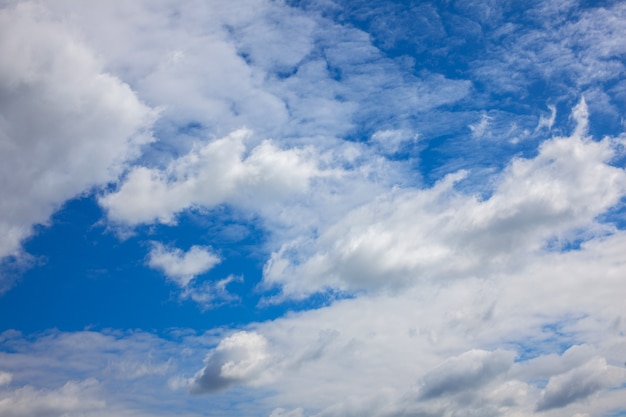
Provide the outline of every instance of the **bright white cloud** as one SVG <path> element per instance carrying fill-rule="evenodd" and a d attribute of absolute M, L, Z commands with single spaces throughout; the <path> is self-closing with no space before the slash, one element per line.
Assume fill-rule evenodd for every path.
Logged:
<path fill-rule="evenodd" d="M 483 277 L 519 268 L 531 254 L 537 254 L 548 245 L 559 246 L 579 238 L 586 239 L 609 231 L 595 221 L 596 217 L 615 204 L 626 194 L 626 171 L 609 164 L 621 142 L 617 139 L 606 138 L 598 142 L 586 136 L 587 111 L 584 99 L 572 112 L 578 123 L 572 136 L 555 138 L 545 141 L 540 147 L 538 155 L 531 159 L 515 158 L 498 179 L 491 196 L 485 200 L 455 189 L 455 184 L 468 174 L 463 172 L 451 175 L 428 190 L 395 190 L 351 212 L 342 220 L 326 229 L 315 239 L 286 243 L 266 265 L 264 280 L 267 285 L 280 285 L 285 296 L 302 297 L 314 292 L 335 289 L 345 291 L 396 289 L 413 285 L 417 282 L 475 276 Z"/>
<path fill-rule="evenodd" d="M 168 223 L 173 223 L 178 212 L 191 207 L 203 207 L 210 208 L 223 203 L 231 203 L 244 205 L 270 203 L 288 198 L 294 193 L 301 194 L 307 191 L 310 179 L 320 174 L 314 162 L 303 149 L 281 150 L 268 140 L 251 149 L 246 147 L 245 141 L 251 133 L 246 130 L 239 130 L 223 138 L 196 147 L 188 154 L 173 161 L 163 170 L 138 167 L 132 169 L 118 190 L 100 198 L 100 203 L 107 209 L 110 220 L 133 224 L 157 221 Z"/>
<path fill-rule="evenodd" d="M 196 276 L 206 273 L 216 265 L 221 262 L 221 258 L 212 252 L 209 248 L 198 246 L 192 246 L 188 251 L 184 252 L 180 249 L 176 248 L 171 248 L 155 242 L 149 254 L 148 265 L 152 268 L 162 271 L 166 277 L 174 282 L 178 285 L 183 288 L 187 287 Z"/>
<path fill-rule="evenodd" d="M 32 225 L 46 223 L 50 215 L 67 200 L 94 187 L 116 179 L 128 162 L 139 155 L 139 146 L 152 140 L 149 130 L 155 114 L 140 101 L 128 86 L 111 74 L 106 73 L 92 51 L 77 39 L 69 29 L 52 19 L 49 13 L 40 6 L 27 2 L 0 8 L 0 56 L 7 57 L 0 64 L 0 175 L 3 179 L 0 186 L 0 257 L 18 254 L 22 240 L 31 234 Z"/>

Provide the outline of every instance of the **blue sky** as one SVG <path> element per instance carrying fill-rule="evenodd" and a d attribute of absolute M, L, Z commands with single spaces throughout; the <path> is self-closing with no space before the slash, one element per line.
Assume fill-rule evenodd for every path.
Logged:
<path fill-rule="evenodd" d="M 0 293 L 0 415 L 76 417 L 237 416 L 294 417 L 375 416 L 612 416 L 625 414 L 626 250 L 626 4 L 618 1 L 422 1 L 262 0 L 0 1 Z"/>

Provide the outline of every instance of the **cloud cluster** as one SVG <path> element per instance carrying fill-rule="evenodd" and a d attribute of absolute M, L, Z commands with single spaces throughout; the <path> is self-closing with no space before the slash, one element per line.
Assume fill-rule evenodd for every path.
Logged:
<path fill-rule="evenodd" d="M 133 224 L 155 222 L 174 223 L 176 213 L 191 207 L 211 208 L 224 203 L 238 203 L 243 205 L 273 203 L 307 191 L 310 179 L 319 174 L 314 160 L 307 156 L 307 151 L 300 149 L 281 150 L 268 140 L 251 149 L 246 149 L 245 140 L 251 133 L 246 130 L 238 130 L 223 138 L 198 146 L 187 154 L 173 161 L 163 170 L 139 166 L 132 169 L 118 190 L 101 197 L 100 203 L 106 210 L 111 221 Z"/>
<path fill-rule="evenodd" d="M 485 277 L 519 268 L 528 258 L 551 246 L 558 250 L 579 239 L 585 240 L 609 232 L 611 227 L 596 222 L 596 217 L 619 202 L 626 193 L 626 171 L 610 164 L 622 142 L 620 138 L 595 141 L 586 135 L 588 109 L 583 99 L 573 112 L 578 124 L 571 136 L 552 138 L 542 143 L 535 158 L 515 158 L 496 180 L 490 195 L 486 199 L 454 186 L 468 174 L 463 172 L 450 175 L 428 190 L 396 189 L 348 213 L 345 218 L 323 230 L 316 239 L 285 243 L 282 249 L 274 254 L 265 269 L 264 280 L 267 285 L 278 284 L 286 296 L 300 297 L 328 289 L 352 291 L 404 288 L 421 281 L 450 279 L 475 276 Z"/>
<path fill-rule="evenodd" d="M 166 246 L 155 241 L 148 255 L 148 266 L 161 271 L 167 279 L 175 283 L 180 290 L 179 295 L 181 299 L 190 299 L 197 303 L 205 310 L 230 302 L 239 300 L 238 296 L 229 292 L 227 286 L 234 282 L 240 282 L 244 279 L 239 276 L 230 275 L 225 278 L 215 281 L 204 280 L 200 282 L 195 278 L 206 273 L 223 260 L 209 248 L 195 245 L 185 252 L 178 248 Z"/>
<path fill-rule="evenodd" d="M 260 323 L 237 323 L 238 329 L 212 329 L 201 335 L 189 329 L 160 330 L 164 337 L 142 332 L 100 331 L 50 332 L 26 336 L 10 331 L 0 335 L 0 414 L 9 416 L 206 415 L 208 402 L 214 414 L 282 417 L 409 416 L 545 416 L 600 415 L 623 412 L 626 377 L 623 354 L 626 349 L 623 286 L 626 233 L 611 214 L 622 209 L 626 190 L 624 136 L 617 131 L 598 138 L 591 137 L 593 109 L 605 104 L 617 114 L 624 103 L 624 3 L 584 8 L 577 2 L 538 1 L 524 13 L 496 1 L 464 0 L 446 6 L 422 4 L 401 9 L 396 3 L 255 0 L 92 2 L 51 0 L 44 5 L 7 0 L 0 12 L 0 54 L 13 58 L 0 62 L 0 178 L 0 226 L 0 257 L 19 254 L 21 242 L 68 199 L 102 185 L 96 197 L 110 225 L 136 228 L 153 224 L 174 229 L 181 214 L 190 210 L 203 217 L 222 205 L 255 217 L 268 237 L 258 252 L 267 256 L 260 288 L 272 290 L 262 304 L 297 301 L 298 310 Z M 199 279 L 224 259 L 223 252 L 193 244 L 186 250 L 154 242 L 145 262 L 175 284 L 180 295 L 207 308 L 238 298 L 226 287 L 243 279 L 233 275 L 213 281 Z M 563 109 L 578 100 L 569 120 Z M 444 147 L 457 155 L 445 159 Z"/>
<path fill-rule="evenodd" d="M 1 8 L 0 13 L 0 53 L 4 58 L 0 66 L 0 175 L 3 179 L 0 185 L 1 200 L 0 205 L 0 257 L 19 254 L 21 241 L 30 235 L 35 224 L 45 224 L 52 213 L 66 201 L 96 186 L 115 180 L 123 171 L 129 161 L 139 156 L 139 147 L 153 140 L 149 130 L 155 117 L 154 112 L 140 101 L 127 84 L 105 71 L 93 52 L 62 24 L 56 22 L 43 7 L 28 2 Z"/>

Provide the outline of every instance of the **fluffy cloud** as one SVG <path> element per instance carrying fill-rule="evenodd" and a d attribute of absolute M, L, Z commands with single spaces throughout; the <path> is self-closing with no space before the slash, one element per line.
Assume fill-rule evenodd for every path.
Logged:
<path fill-rule="evenodd" d="M 287 198 L 294 193 L 300 194 L 307 191 L 310 179 L 319 173 L 314 161 L 307 157 L 307 151 L 300 149 L 281 150 L 270 141 L 265 141 L 251 149 L 247 149 L 245 141 L 251 133 L 246 130 L 239 130 L 223 138 L 196 147 L 188 154 L 173 161 L 163 170 L 140 167 L 133 168 L 118 190 L 102 197 L 99 202 L 106 208 L 110 220 L 132 224 L 157 221 L 168 223 L 174 222 L 177 213 L 190 207 L 205 207 L 210 208 L 223 203 L 257 204 L 268 203 Z"/>
<path fill-rule="evenodd" d="M 551 251 L 534 257 L 531 264 L 487 278 L 470 278 L 441 282 L 424 282 L 398 293 L 364 296 L 338 301 L 320 309 L 291 314 L 279 319 L 253 325 L 251 329 L 267 339 L 266 355 L 255 377 L 242 383 L 252 382 L 277 394 L 266 400 L 285 410 L 304 408 L 304 415 L 339 416 L 377 415 L 381 416 L 462 414 L 531 416 L 543 398 L 557 398 L 565 392 L 574 392 L 581 400 L 588 391 L 602 396 L 589 395 L 584 403 L 573 402 L 562 414 L 557 407 L 545 411 L 555 416 L 565 416 L 577 412 L 594 415 L 618 408 L 623 390 L 607 390 L 611 385 L 616 386 L 626 376 L 616 368 L 623 365 L 624 327 L 621 288 L 626 265 L 623 260 L 626 234 L 618 234 L 586 242 L 576 251 Z M 581 385 L 575 384 L 570 372 L 580 377 Z M 607 364 L 607 371 L 599 364 Z"/>
<path fill-rule="evenodd" d="M 623 4 L 577 12 L 575 2 L 543 2 L 520 17 L 539 23 L 529 30 L 507 23 L 508 8 L 495 2 L 457 1 L 445 14 L 428 5 L 406 9 L 415 37 L 382 24 L 396 6 L 374 13 L 378 36 L 330 20 L 360 6 L 355 2 L 300 2 L 312 12 L 265 0 L 193 2 L 49 0 L 50 13 L 26 4 L 4 8 L 0 17 L 0 52 L 16 59 L 0 63 L 2 105 L 0 174 L 11 180 L 0 185 L 0 195 L 17 197 L 0 201 L 0 254 L 14 254 L 33 224 L 44 222 L 63 201 L 95 185 L 118 180 L 116 188 L 101 192 L 98 199 L 112 222 L 131 226 L 156 222 L 175 226 L 178 214 L 191 208 L 202 214 L 223 203 L 258 215 L 275 251 L 265 268 L 263 282 L 282 291 L 277 300 L 304 298 L 329 290 L 325 306 L 243 326 L 245 331 L 213 330 L 197 338 L 182 328 L 169 341 L 143 332 L 51 332 L 25 337 L 5 332 L 0 343 L 0 415 L 205 415 L 207 397 L 187 396 L 181 386 L 196 394 L 210 393 L 212 413 L 269 416 L 532 416 L 538 410 L 552 417 L 607 414 L 623 408 L 623 353 L 626 345 L 623 306 L 626 234 L 601 218 L 626 195 L 622 138 L 596 140 L 588 136 L 588 112 L 584 100 L 574 110 L 575 131 L 563 137 L 562 100 L 550 108 L 550 116 L 529 109 L 532 100 L 519 94 L 539 79 L 571 98 L 623 75 Z M 209 247 L 192 246 L 187 252 L 155 243 L 147 261 L 179 286 L 181 296 L 209 307 L 234 298 L 226 289 L 239 277 L 197 283 L 219 260 Z M 392 161 L 420 132 L 415 154 L 455 144 L 456 159 L 422 173 L 429 160 Z M 418 56 L 420 63 L 378 49 L 436 37 L 448 44 Z M 119 178 L 140 145 L 149 141 L 150 111 L 133 94 L 162 109 L 155 127 L 159 142 Z M 449 168 L 470 165 L 483 153 L 489 176 Z M 477 144 L 511 145 L 501 156 Z M 594 95 L 610 105 L 617 92 L 599 90 Z M 436 60 L 443 60 L 453 79 L 436 73 Z M 103 60 L 101 66 L 86 46 L 76 40 L 78 32 Z M 524 139 L 542 141 L 535 153 L 520 144 Z M 456 48 L 482 52 L 482 56 L 448 54 Z M 565 10 L 576 19 L 569 23 L 556 19 Z M 429 175 L 434 186 L 421 186 L 421 175 Z M 129 83 L 133 90 L 104 71 L 104 67 Z"/>
<path fill-rule="evenodd" d="M 189 388 L 191 392 L 197 394 L 211 392 L 226 388 L 234 384 L 251 382 L 263 373 L 268 358 L 267 343 L 265 337 L 255 332 L 238 332 L 223 339 L 215 349 L 205 358 L 205 366 L 190 382 Z"/>
<path fill-rule="evenodd" d="M 545 390 L 537 405 L 537 411 L 544 411 L 556 408 L 564 407 L 573 402 L 582 400 L 603 389 L 617 384 L 621 378 L 619 378 L 619 370 L 608 367 L 605 358 L 594 358 L 588 362 L 563 374 L 551 377 Z"/>
<path fill-rule="evenodd" d="M 181 287 L 187 287 L 193 279 L 197 276 L 207 272 L 222 260 L 208 248 L 197 246 L 192 246 L 186 253 L 177 248 L 170 248 L 155 242 L 149 254 L 148 265 L 152 268 L 157 269 L 163 272 L 167 278 L 173 281 Z"/>
<path fill-rule="evenodd" d="M 572 112 L 578 124 L 571 137 L 555 137 L 541 144 L 538 155 L 531 159 L 515 158 L 498 178 L 489 197 L 483 198 L 454 187 L 467 176 L 466 171 L 450 175 L 428 190 L 400 189 L 388 193 L 348 214 L 344 219 L 326 229 L 316 239 L 287 243 L 272 256 L 265 269 L 264 280 L 267 285 L 279 284 L 286 296 L 302 297 L 313 292 L 334 289 L 345 291 L 396 289 L 412 285 L 419 281 L 488 275 L 517 268 L 530 256 L 548 247 L 558 249 L 577 239 L 587 239 L 607 232 L 611 229 L 596 222 L 596 217 L 617 203 L 626 192 L 626 174 L 623 169 L 609 164 L 620 148 L 621 140 L 608 138 L 596 142 L 586 135 L 588 113 L 584 99 Z"/>
<path fill-rule="evenodd" d="M 0 54 L 11 59 L 3 59 L 0 66 L 0 176 L 4 179 L 0 185 L 0 236 L 0 257 L 18 254 L 22 240 L 31 234 L 32 225 L 46 223 L 50 215 L 67 200 L 95 186 L 115 180 L 125 167 L 128 161 L 138 156 L 140 146 L 152 140 L 149 130 L 155 114 L 139 100 L 128 86 L 114 76 L 105 72 L 93 52 L 77 39 L 71 31 L 56 21 L 40 6 L 25 3 L 0 9 Z"/>

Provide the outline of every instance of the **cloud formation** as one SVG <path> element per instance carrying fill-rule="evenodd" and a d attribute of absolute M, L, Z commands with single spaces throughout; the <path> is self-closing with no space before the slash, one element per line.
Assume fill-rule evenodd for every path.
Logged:
<path fill-rule="evenodd" d="M 152 331 L 102 330 L 109 322 L 81 316 L 82 293 L 62 308 L 46 299 L 37 308 L 58 313 L 68 331 L 38 329 L 32 299 L 22 294 L 14 304 L 34 331 L 27 335 L 11 329 L 0 334 L 0 415 L 67 416 L 242 415 L 271 417 L 422 416 L 604 416 L 624 412 L 626 331 L 624 314 L 626 157 L 622 115 L 626 100 L 624 73 L 626 6 L 611 1 L 600 7 L 580 1 L 532 0 L 527 7 L 495 1 L 461 0 L 436 4 L 355 0 L 279 2 L 267 0 L 177 2 L 173 0 L 106 1 L 51 0 L 41 3 L 7 0 L 0 11 L 0 53 L 14 58 L 0 63 L 0 257 L 19 256 L 22 243 L 69 199 L 81 194 L 104 211 L 98 224 L 135 231 L 126 247 L 138 249 L 135 265 L 160 271 L 174 286 L 179 301 L 171 323 L 196 329 L 168 328 L 149 320 L 141 322 Z M 135 314 L 114 309 L 120 277 L 107 275 L 112 322 L 136 329 Z M 248 237 L 226 243 L 216 231 L 228 228 Z M 81 275 L 80 288 L 101 289 L 104 279 L 90 281 Z M 137 278 L 123 295 L 147 294 Z M 43 273 L 71 287 L 58 269 Z M 106 259 L 105 238 L 94 240 Z M 171 307 L 166 300 L 154 300 L 153 308 Z M 109 259 L 106 267 L 116 271 L 118 259 Z M 183 242 L 184 248 L 158 242 Z"/>
<path fill-rule="evenodd" d="M 542 143 L 536 156 L 532 158 L 515 158 L 495 180 L 491 194 L 486 199 L 455 186 L 469 174 L 462 171 L 448 176 L 428 190 L 396 189 L 352 211 L 336 224 L 330 225 L 314 239 L 286 243 L 280 251 L 274 253 L 264 271 L 264 282 L 269 285 L 279 285 L 286 296 L 298 298 L 329 289 L 348 291 L 391 289 L 403 288 L 422 281 L 478 276 L 484 277 L 517 268 L 532 254 L 538 253 L 550 245 L 563 246 L 577 239 L 587 239 L 610 231 L 596 221 L 596 217 L 618 203 L 626 193 L 626 172 L 622 168 L 609 164 L 623 142 L 621 138 L 605 138 L 601 141 L 595 141 L 587 135 L 588 111 L 583 99 L 572 113 L 578 124 L 571 136 L 551 138 Z"/>
<path fill-rule="evenodd" d="M 544 411 L 556 408 L 564 407 L 573 402 L 582 400 L 599 391 L 604 388 L 616 385 L 619 380 L 619 373 L 609 368 L 604 358 L 593 358 L 588 362 L 576 368 L 570 370 L 565 373 L 551 377 L 546 388 L 543 393 L 541 398 L 537 405 L 536 411 Z"/>
<path fill-rule="evenodd" d="M 438 367 L 426 374 L 422 379 L 422 384 L 419 390 L 419 398 L 424 399 L 430 399 L 480 388 L 509 369 L 513 362 L 515 354 L 511 352 L 491 352 L 476 350 L 472 350 L 456 357 L 450 358 Z"/>
<path fill-rule="evenodd" d="M 0 203 L 0 257 L 19 254 L 21 241 L 31 235 L 34 224 L 45 224 L 51 215 L 67 200 L 98 186 L 114 180 L 122 173 L 128 162 L 139 156 L 140 146 L 153 141 L 150 130 L 156 114 L 139 100 L 129 86 L 115 76 L 106 72 L 94 53 L 63 25 L 55 21 L 44 7 L 31 3 L 21 3 L 4 7 L 0 11 L 0 54 L 11 59 L 3 59 L 0 65 L 0 176 L 4 179 L 0 185 L 0 193 L 3 197 Z"/>
<path fill-rule="evenodd" d="M 208 248 L 197 246 L 192 246 L 186 253 L 180 249 L 167 247 L 157 242 L 153 244 L 149 254 L 148 265 L 152 268 L 157 269 L 162 271 L 166 277 L 174 282 L 179 286 L 183 288 L 187 287 L 196 276 L 206 273 L 221 261 L 220 257 L 215 254 Z"/>
<path fill-rule="evenodd" d="M 234 384 L 251 382 L 260 376 L 268 359 L 267 342 L 265 337 L 255 332 L 245 332 L 241 331 L 224 338 L 210 354 L 205 358 L 205 367 L 194 376 L 189 385 L 190 392 L 197 394 L 206 393 L 224 389 Z"/>
<path fill-rule="evenodd" d="M 173 161 L 163 170 L 137 166 L 130 171 L 118 190 L 101 197 L 100 204 L 108 211 L 108 216 L 112 221 L 132 224 L 153 222 L 174 223 L 176 214 L 185 209 L 196 207 L 210 208 L 223 203 L 258 204 L 275 202 L 288 197 L 294 193 L 303 193 L 307 191 L 310 179 L 319 174 L 315 162 L 307 156 L 307 151 L 300 149 L 281 150 L 268 140 L 251 149 L 247 149 L 245 141 L 251 134 L 246 130 L 238 130 L 223 138 L 198 146 L 187 154 Z"/>

